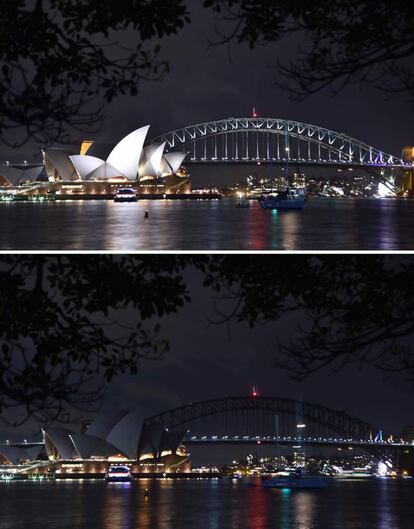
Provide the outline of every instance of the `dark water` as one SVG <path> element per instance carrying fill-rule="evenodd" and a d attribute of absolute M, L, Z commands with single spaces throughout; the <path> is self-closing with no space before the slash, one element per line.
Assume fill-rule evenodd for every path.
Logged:
<path fill-rule="evenodd" d="M 281 212 L 261 210 L 256 202 L 252 202 L 249 209 L 238 209 L 234 200 L 224 199 L 220 201 L 141 201 L 137 203 L 116 204 L 111 201 L 82 201 L 47 203 L 22 203 L 0 204 L 0 250 L 118 250 L 122 251 L 185 250 L 409 250 L 414 249 L 414 200 L 310 199 L 304 211 L 287 211 Z M 151 217 L 145 221 L 144 212 L 147 207 Z"/>
<path fill-rule="evenodd" d="M 312 491 L 289 491 L 247 487 L 245 481 L 226 479 L 213 480 L 143 480 L 128 484 L 107 484 L 102 481 L 60 481 L 43 483 L 29 482 L 0 483 L 0 529 L 124 529 L 128 528 L 153 529 L 309 529 L 407 529 L 414 527 L 414 483 L 408 480 L 399 481 L 385 480 L 338 482 L 326 490 Z M 144 499 L 144 488 L 149 488 L 150 496 L 148 500 Z"/>

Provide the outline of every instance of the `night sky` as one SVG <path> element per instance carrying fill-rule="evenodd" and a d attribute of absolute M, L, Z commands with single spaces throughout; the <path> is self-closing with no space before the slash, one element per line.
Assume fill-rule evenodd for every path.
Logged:
<path fill-rule="evenodd" d="M 208 323 L 218 317 L 215 308 L 215 298 L 210 290 L 201 286 L 202 278 L 200 273 L 190 269 L 184 273 L 190 289 L 192 301 L 176 314 L 161 319 L 162 334 L 170 340 L 171 348 L 160 361 L 142 361 L 137 375 L 121 375 L 107 386 L 103 409 L 115 406 L 127 407 L 131 410 L 142 410 L 149 416 L 187 403 L 229 396 L 241 396 L 250 394 L 254 384 L 262 396 L 288 397 L 315 403 L 341 410 L 389 431 L 399 433 L 404 425 L 412 424 L 412 409 L 413 387 L 401 377 L 384 380 L 383 375 L 369 367 L 349 367 L 335 374 L 328 369 L 311 376 L 301 382 L 292 381 L 288 372 L 274 366 L 276 341 L 289 339 L 295 331 L 294 321 L 284 318 L 279 323 L 251 328 L 244 324 L 232 323 L 228 332 L 226 325 Z M 19 431 L 34 432 L 40 426 L 29 421 Z M 130 324 L 135 318 L 133 311 L 123 315 L 122 323 Z M 240 448 L 236 453 L 245 454 L 252 449 Z M 205 456 L 211 452 L 209 447 L 200 460 L 206 462 Z M 224 457 L 223 462 L 230 459 L 226 448 Z M 3 437 L 8 428 L 2 427 Z M 80 425 L 74 425 L 77 431 Z"/>
<path fill-rule="evenodd" d="M 338 373 L 326 369 L 300 382 L 292 380 L 289 373 L 274 366 L 276 341 L 288 339 L 295 330 L 295 325 L 287 319 L 275 324 L 250 328 L 245 324 L 231 323 L 229 334 L 225 324 L 211 325 L 208 320 L 217 319 L 213 294 L 200 286 L 201 279 L 197 273 L 191 272 L 187 275 L 190 281 L 193 302 L 177 315 L 168 318 L 163 324 L 164 331 L 171 339 L 171 351 L 166 353 L 163 360 L 156 362 L 143 362 L 137 376 L 121 376 L 108 387 L 107 403 L 113 401 L 136 403 L 137 408 L 145 408 L 150 415 L 192 402 L 229 396 L 241 396 L 250 394 L 254 384 L 262 396 L 281 396 L 312 402 L 341 410 L 390 431 L 400 432 L 403 426 L 413 423 L 412 409 L 413 387 L 400 376 L 385 381 L 383 375 L 372 368 L 352 366 Z M 193 464 L 213 462 L 225 463 L 254 451 L 264 454 L 274 454 L 272 447 L 191 447 Z"/>
<path fill-rule="evenodd" d="M 142 362 L 140 371 L 136 377 L 119 377 L 108 389 L 108 394 L 143 402 L 150 412 L 206 399 L 250 394 L 253 385 L 257 386 L 261 395 L 289 397 L 317 403 L 345 411 L 369 422 L 391 429 L 400 429 L 403 425 L 412 423 L 412 408 L 406 404 L 412 402 L 413 388 L 400 377 L 385 382 L 382 374 L 369 367 L 350 367 L 341 372 L 334 374 L 328 369 L 299 382 L 293 381 L 287 372 L 274 366 L 276 340 L 288 339 L 295 330 L 295 324 L 288 319 L 272 324 L 251 329 L 245 324 L 231 323 L 229 334 L 225 324 L 212 324 L 208 321 L 217 319 L 212 292 L 200 286 L 201 278 L 198 273 L 191 271 L 187 275 L 190 281 L 192 302 L 176 315 L 167 318 L 161 323 L 165 333 L 171 340 L 171 351 L 165 354 L 164 359 L 156 362 Z"/>
<path fill-rule="evenodd" d="M 171 71 L 161 82 L 143 82 L 137 97 L 120 96 L 109 106 L 105 123 L 101 136 L 117 141 L 125 133 L 146 124 L 151 124 L 149 137 L 186 125 L 234 116 L 248 116 L 254 105 L 261 116 L 277 117 L 307 122 L 351 135 L 377 148 L 398 155 L 402 147 L 413 143 L 412 128 L 413 108 L 402 98 L 396 97 L 389 101 L 384 101 L 384 95 L 373 88 L 352 86 L 334 97 L 328 89 L 299 104 L 290 100 L 287 93 L 273 86 L 278 71 L 272 67 L 278 58 L 283 59 L 288 57 L 296 43 L 285 39 L 276 45 L 258 48 L 252 51 L 246 45 L 232 44 L 230 51 L 224 46 L 209 47 L 208 39 L 216 39 L 213 14 L 201 7 L 201 0 L 189 2 L 193 21 L 177 35 L 161 40 L 163 56 L 169 60 Z M 18 154 L 2 149 L 3 156 L 13 160 L 30 159 L 40 159 L 40 146 L 27 143 Z M 212 177 L 211 171 L 192 168 L 193 176 L 202 175 L 208 181 Z M 227 170 L 221 173 L 223 177 L 233 171 Z"/>

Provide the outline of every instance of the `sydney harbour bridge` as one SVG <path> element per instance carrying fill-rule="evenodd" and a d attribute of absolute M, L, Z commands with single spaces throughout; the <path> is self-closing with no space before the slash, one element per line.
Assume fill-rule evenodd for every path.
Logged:
<path fill-rule="evenodd" d="M 272 118 L 230 118 L 192 125 L 171 131 L 152 140 L 159 142 L 166 142 L 166 150 L 182 149 L 188 152 L 187 162 L 204 163 L 241 163 L 252 162 L 273 163 L 295 163 L 331 166 L 341 165 L 365 167 L 403 168 L 412 165 L 400 158 L 368 145 L 343 133 L 339 133 L 325 128 L 301 122 Z"/>
<path fill-rule="evenodd" d="M 239 397 L 228 397 L 194 403 L 170 410 L 144 420 L 141 436 L 142 443 L 150 442 L 164 430 L 182 432 L 184 445 L 260 445 L 311 446 L 332 447 L 346 449 L 360 449 L 373 454 L 380 460 L 389 460 L 398 465 L 405 459 L 405 465 L 414 465 L 414 448 L 412 440 L 404 439 L 398 434 L 386 431 L 377 426 L 341 411 L 317 404 L 287 398 L 252 395 Z"/>
<path fill-rule="evenodd" d="M 297 452 L 312 454 L 314 450 L 330 448 L 347 451 L 352 450 L 369 454 L 378 461 L 406 472 L 414 473 L 414 441 L 411 427 L 405 432 L 390 432 L 346 412 L 318 404 L 284 397 L 260 396 L 255 391 L 249 396 L 231 396 L 187 404 L 149 417 L 140 412 L 140 418 L 133 429 L 126 433 L 136 445 L 136 461 L 143 455 L 150 456 L 156 461 L 161 460 L 166 451 L 175 456 L 182 445 L 190 448 L 199 445 L 205 448 L 217 446 L 254 446 L 257 450 L 259 445 L 290 448 Z M 72 457 L 65 452 L 68 444 L 65 440 L 65 430 L 46 430 L 43 441 L 27 442 L 13 442 L 0 445 L 0 456 L 3 450 L 43 447 L 47 450 L 45 434 L 54 441 L 61 458 L 66 459 Z M 79 444 L 78 448 L 85 459 L 85 447 L 104 441 L 87 432 L 83 436 L 69 431 L 71 437 Z M 45 465 L 44 460 L 33 465 Z"/>
<path fill-rule="evenodd" d="M 191 125 L 165 133 L 152 140 L 154 142 L 166 143 L 166 151 L 178 150 L 187 152 L 186 164 L 214 165 L 225 164 L 250 164 L 303 166 L 349 168 L 360 168 L 369 173 L 377 176 L 396 190 L 407 189 L 412 190 L 414 160 L 409 157 L 392 155 L 343 133 L 333 131 L 326 128 L 301 122 L 274 118 L 249 117 L 241 118 L 230 117 L 225 119 Z"/>

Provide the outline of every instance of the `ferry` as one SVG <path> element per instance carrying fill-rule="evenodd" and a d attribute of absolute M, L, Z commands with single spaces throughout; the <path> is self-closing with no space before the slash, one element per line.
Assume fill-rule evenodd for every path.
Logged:
<path fill-rule="evenodd" d="M 114 198 L 114 202 L 136 202 L 138 199 L 136 193 L 134 189 L 130 187 L 123 187 L 125 188 L 120 188 L 118 189 Z"/>
<path fill-rule="evenodd" d="M 105 476 L 105 480 L 108 482 L 131 482 L 132 478 L 131 473 L 129 467 L 121 465 L 111 465 L 108 470 Z"/>
<path fill-rule="evenodd" d="M 11 481 L 15 479 L 15 475 L 9 472 L 1 472 L 0 475 L 0 480 L 5 481 Z"/>
<path fill-rule="evenodd" d="M 300 210 L 304 208 L 306 200 L 303 190 L 293 190 L 287 189 L 286 191 L 275 193 L 264 194 L 259 197 L 258 201 L 262 209 L 271 209 L 282 210 L 293 209 Z"/>
<path fill-rule="evenodd" d="M 262 482 L 263 487 L 267 488 L 288 489 L 319 489 L 326 488 L 331 482 L 330 478 L 318 475 L 303 475 L 299 473 L 291 473 L 283 472 L 269 479 L 264 479 Z"/>
<path fill-rule="evenodd" d="M 357 468 L 349 470 L 345 470 L 341 468 L 338 468 L 338 473 L 336 476 L 337 479 L 348 479 L 350 478 L 355 479 L 359 479 L 370 478 L 374 477 L 374 473 L 371 471 L 365 468 Z"/>

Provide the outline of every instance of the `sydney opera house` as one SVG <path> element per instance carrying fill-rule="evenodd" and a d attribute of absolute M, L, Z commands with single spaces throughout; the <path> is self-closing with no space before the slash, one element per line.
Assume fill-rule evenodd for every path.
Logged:
<path fill-rule="evenodd" d="M 90 425 L 81 428 L 81 432 L 61 427 L 45 428 L 38 439 L 28 439 L 17 441 L 0 442 L 0 468 L 23 473 L 36 474 L 70 474 L 87 475 L 104 474 L 113 462 L 129 464 L 132 472 L 138 474 L 156 474 L 186 472 L 190 469 L 189 457 L 181 443 L 185 435 L 184 431 L 168 431 L 159 423 L 147 423 L 141 413 L 118 409 L 98 416 Z"/>
<path fill-rule="evenodd" d="M 166 143 L 156 144 L 146 143 L 149 126 L 144 126 L 130 133 L 114 146 L 103 142 L 84 140 L 77 151 L 63 148 L 51 148 L 43 151 L 43 166 L 25 169 L 8 166 L 0 167 L 0 186 L 7 188 L 26 186 L 29 193 L 86 194 L 95 194 L 114 195 L 118 187 L 127 185 L 136 189 L 139 194 L 178 194 L 190 192 L 190 182 L 189 177 L 182 165 L 187 153 L 175 152 L 165 152 Z"/>

